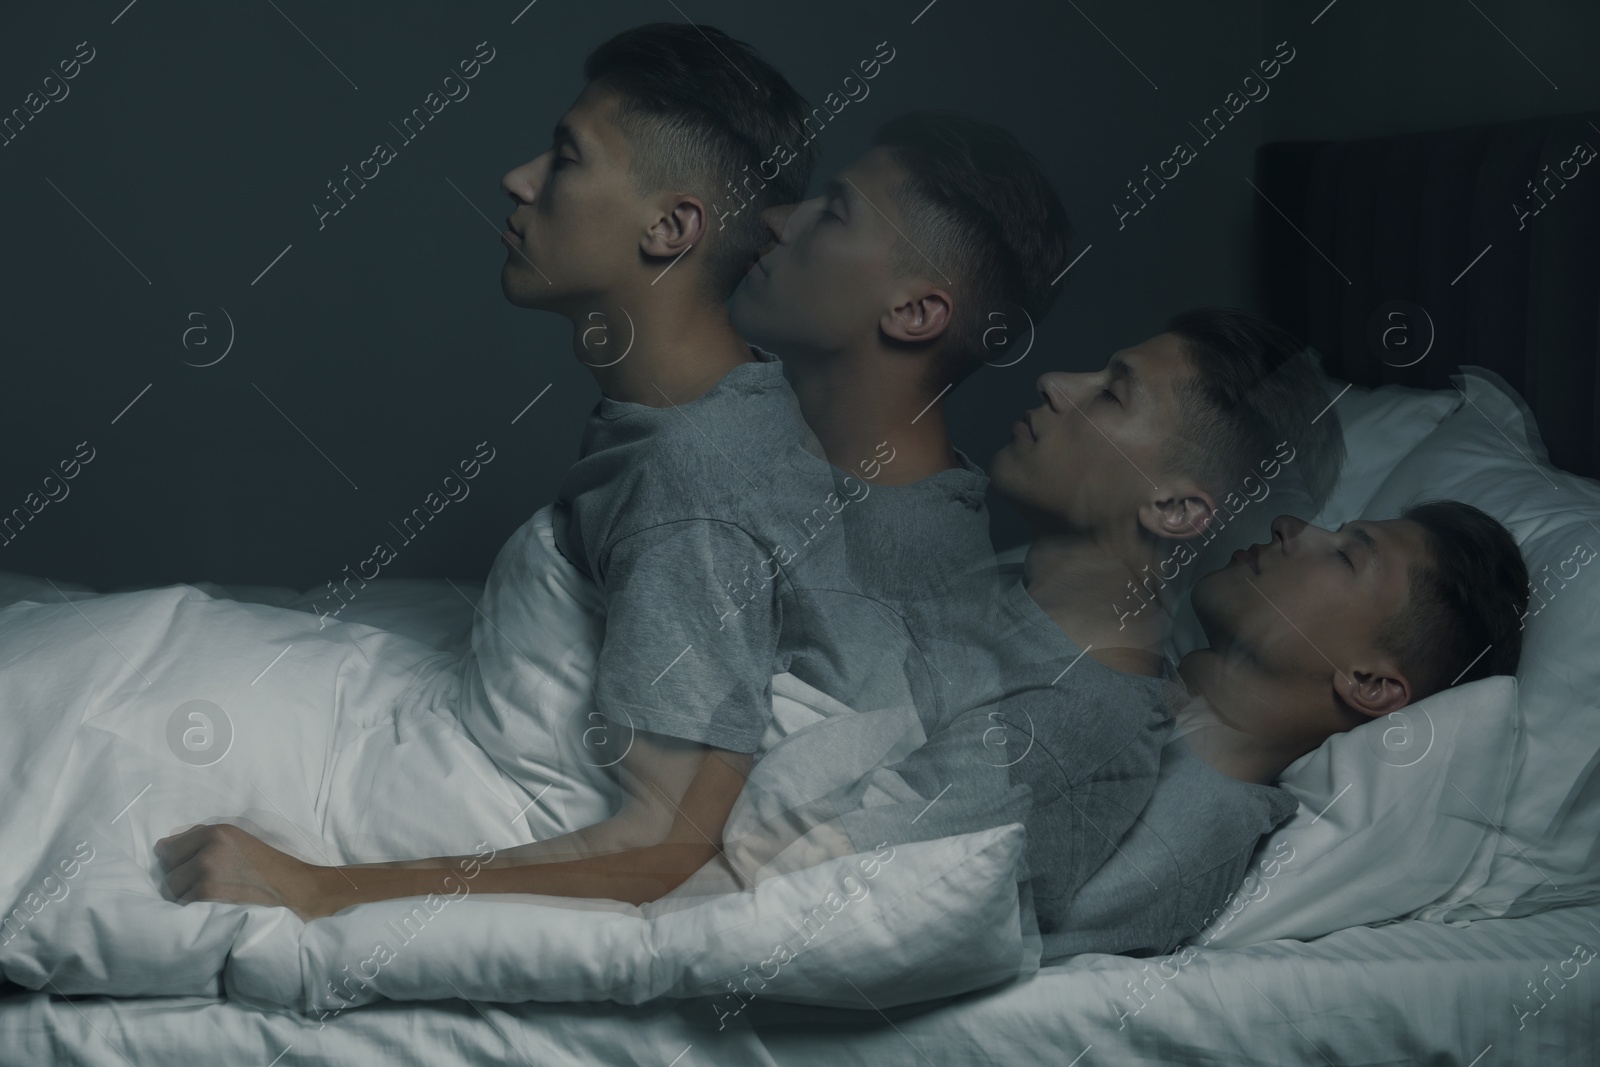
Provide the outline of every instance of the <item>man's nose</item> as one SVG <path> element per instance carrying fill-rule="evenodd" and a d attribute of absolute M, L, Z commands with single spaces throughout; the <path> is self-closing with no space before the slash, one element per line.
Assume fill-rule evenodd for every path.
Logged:
<path fill-rule="evenodd" d="M 1050 371 L 1040 375 L 1036 382 L 1036 386 L 1052 409 L 1058 412 L 1081 407 L 1084 375 L 1057 371 Z"/>
<path fill-rule="evenodd" d="M 1281 514 L 1272 521 L 1271 528 L 1275 534 L 1283 540 L 1286 546 L 1306 529 L 1309 524 L 1303 520 L 1288 514 Z"/>
<path fill-rule="evenodd" d="M 550 153 L 547 152 L 509 171 L 502 178 L 502 190 L 519 204 L 532 203 Z"/>

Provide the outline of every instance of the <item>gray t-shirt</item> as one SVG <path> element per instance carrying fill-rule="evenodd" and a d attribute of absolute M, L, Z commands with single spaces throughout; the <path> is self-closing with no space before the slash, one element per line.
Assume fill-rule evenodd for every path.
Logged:
<path fill-rule="evenodd" d="M 995 565 L 985 498 L 990 478 L 961 450 L 953 448 L 958 464 L 908 484 L 886 484 L 885 473 L 892 475 L 903 443 L 891 432 L 870 457 L 858 460 L 853 467 L 833 469 L 838 495 L 849 502 L 838 518 L 846 546 L 849 587 L 888 608 L 874 644 L 884 658 L 899 658 L 926 736 L 959 709 L 950 702 L 951 675 L 928 657 L 931 639 L 945 630 L 950 599 L 964 595 L 955 586 L 966 574 Z M 774 354 L 754 345 L 750 346 L 759 359 L 777 360 Z"/>
<path fill-rule="evenodd" d="M 971 639 L 985 642 L 966 649 L 990 660 L 977 670 L 991 699 L 958 711 L 930 734 L 926 743 L 890 769 L 917 792 L 917 799 L 849 811 L 840 821 L 857 847 L 941 837 L 1021 820 L 1027 831 L 1027 844 L 1018 878 L 1030 882 L 1040 925 L 1057 922 L 1080 887 L 1106 862 L 1152 796 L 1181 687 L 1166 677 L 1145 677 L 1117 671 L 1084 654 L 1032 598 L 1015 572 L 1001 571 L 990 577 L 987 596 L 974 591 L 965 606 Z"/>
<path fill-rule="evenodd" d="M 940 724 L 973 705 L 956 699 L 960 688 L 955 662 L 940 663 L 934 647 L 939 637 L 947 638 L 952 618 L 963 618 L 971 592 L 970 575 L 996 567 L 984 497 L 990 479 L 967 455 L 955 449 L 959 465 L 905 485 L 877 485 L 842 471 L 844 490 L 861 498 L 842 516 L 852 581 L 867 595 L 888 605 L 896 616 L 895 645 L 885 644 L 885 655 L 898 652 L 926 735 L 931 736 Z"/>
<path fill-rule="evenodd" d="M 1121 839 L 1113 856 L 1091 876 L 1058 914 L 1039 913 L 1044 963 L 1083 951 L 1145 956 L 1168 954 L 1207 926 L 1242 883 L 1259 840 L 1295 812 L 1299 801 L 1286 789 L 1232 779 L 1195 753 L 1182 737 L 1174 737 L 1163 747 L 1157 786 L 1136 822 Z"/>
<path fill-rule="evenodd" d="M 741 752 L 755 752 L 771 714 L 771 677 L 785 670 L 859 711 L 905 703 L 907 684 L 900 664 L 881 655 L 891 612 L 851 586 L 839 514 L 851 504 L 836 492 L 835 474 L 801 414 L 778 361 L 768 359 L 736 366 L 705 393 L 689 402 L 659 407 L 601 397 L 586 427 L 577 459 L 560 485 L 552 519 L 557 550 L 595 580 L 607 600 L 606 630 L 596 668 L 595 705 L 606 717 L 634 728 Z"/>

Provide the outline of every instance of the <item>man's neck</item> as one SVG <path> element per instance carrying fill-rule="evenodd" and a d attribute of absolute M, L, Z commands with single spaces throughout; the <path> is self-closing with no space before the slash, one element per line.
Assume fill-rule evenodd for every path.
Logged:
<path fill-rule="evenodd" d="M 1178 673 L 1193 699 L 1175 715 L 1176 729 L 1196 753 L 1221 772 L 1239 780 L 1269 784 L 1302 755 L 1318 746 L 1338 729 L 1317 727 L 1308 721 L 1299 730 L 1283 725 L 1293 721 L 1285 710 L 1329 699 L 1312 685 L 1296 685 L 1267 678 L 1246 665 L 1207 648 L 1192 652 L 1179 663 Z"/>
<path fill-rule="evenodd" d="M 1026 591 L 1081 649 L 1109 666 L 1134 673 L 1157 673 L 1170 617 L 1166 603 L 1158 597 L 1139 612 L 1117 611 L 1115 606 L 1129 599 L 1128 584 L 1155 555 L 1135 534 L 1120 542 L 1102 541 L 1073 532 L 1036 530 L 1023 563 Z"/>
<path fill-rule="evenodd" d="M 694 299 L 691 293 L 662 293 L 612 294 L 586 304 L 582 313 L 569 316 L 574 326 L 572 349 L 580 362 L 591 370 L 604 395 L 615 400 L 659 407 L 690 402 L 705 393 L 735 367 L 755 358 L 731 325 L 725 306 Z"/>
<path fill-rule="evenodd" d="M 854 353 L 849 351 L 784 360 L 785 372 L 797 396 L 804 419 L 818 439 L 832 465 L 861 477 L 873 458 L 882 459 L 880 444 L 886 441 L 893 450 L 893 462 L 883 463 L 874 482 L 883 485 L 905 485 L 960 465 L 948 436 L 941 398 L 929 393 L 918 380 L 924 366 L 922 360 L 884 358 L 878 353 Z"/>

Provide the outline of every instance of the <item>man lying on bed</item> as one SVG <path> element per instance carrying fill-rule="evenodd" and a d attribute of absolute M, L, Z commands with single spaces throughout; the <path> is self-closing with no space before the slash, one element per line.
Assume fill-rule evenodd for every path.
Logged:
<path fill-rule="evenodd" d="M 1397 520 L 1353 522 L 1329 532 L 1284 515 L 1274 522 L 1271 542 L 1239 551 L 1227 566 L 1200 579 L 1192 598 L 1210 644 L 1185 656 L 1178 668 L 1188 701 L 1176 714 L 1176 734 L 1161 751 L 1159 780 L 1133 827 L 1119 839 L 1111 857 L 1073 893 L 1061 893 L 1052 854 L 1071 850 L 1095 830 L 1074 817 L 1077 785 L 1048 745 L 1052 725 L 1017 715 L 1004 705 L 958 716 L 892 770 L 933 802 L 945 784 L 972 790 L 996 787 L 995 730 L 1023 754 L 1008 766 L 1010 786 L 1028 785 L 1033 809 L 1019 813 L 1028 830 L 1032 895 L 1047 959 L 1083 951 L 1165 953 L 1204 927 L 1242 880 L 1258 840 L 1294 811 L 1294 795 L 1269 784 L 1292 762 L 1326 739 L 1456 684 L 1516 670 L 1528 587 L 1526 569 L 1512 537 L 1496 521 L 1464 503 L 1434 502 L 1413 507 Z M 365 885 L 357 897 L 338 878 L 338 869 L 306 865 L 231 827 L 202 827 L 158 845 L 171 889 L 181 898 L 286 905 L 308 919 L 359 901 L 443 891 L 457 857 L 437 861 L 440 868 L 382 871 L 410 879 L 373 881 L 377 866 L 344 867 Z M 908 841 L 952 832 L 939 813 L 917 818 L 918 804 L 845 812 L 833 854 L 869 851 L 883 838 Z M 552 876 L 533 888 L 528 868 L 486 868 L 478 875 L 480 891 L 585 895 L 581 885 L 553 863 L 544 865 Z M 645 860 L 640 877 L 660 878 Z M 763 843 L 768 856 L 788 842 Z"/>
<path fill-rule="evenodd" d="M 1440 500 L 1411 507 L 1398 520 L 1350 522 L 1331 532 L 1286 515 L 1273 521 L 1271 541 L 1236 552 L 1229 564 L 1199 579 L 1191 597 L 1209 644 L 1184 656 L 1176 669 L 1185 693 L 1171 738 L 1161 750 L 1159 778 L 1143 810 L 1104 864 L 1082 883 L 1063 858 L 1095 830 L 1083 818 L 1092 806 L 1057 753 L 1051 726 L 1002 703 L 958 718 L 892 770 L 930 802 L 945 785 L 993 791 L 997 747 L 1011 761 L 1011 785 L 1027 784 L 1033 795 L 1025 817 L 1030 883 L 1046 961 L 1079 952 L 1165 954 L 1207 926 L 1242 882 L 1258 841 L 1296 810 L 1294 794 L 1270 784 L 1294 761 L 1329 738 L 1445 689 L 1517 668 L 1521 646 L 1520 618 L 1528 599 L 1527 569 L 1512 537 L 1497 521 L 1468 504 Z M 847 812 L 839 820 L 851 840 L 835 851 L 861 851 L 882 838 L 904 841 L 941 835 L 937 805 L 920 821 L 921 800 Z"/>
<path fill-rule="evenodd" d="M 833 852 L 866 851 L 884 839 L 904 841 L 979 829 L 1020 810 L 1029 813 L 1029 875 L 1048 952 L 1150 950 L 1204 921 L 1238 883 L 1256 841 L 1294 810 L 1287 791 L 1227 777 L 1245 768 L 1263 784 L 1330 735 L 1458 681 L 1515 670 L 1516 642 L 1500 631 L 1527 582 L 1516 546 L 1494 520 L 1466 508 L 1425 508 L 1403 522 L 1353 525 L 1335 536 L 1280 519 L 1274 546 L 1297 545 L 1284 579 L 1292 624 L 1258 590 L 1210 620 L 1214 649 L 1183 661 L 1181 701 L 1200 691 L 1231 713 L 1219 717 L 1198 700 L 1179 716 L 1180 731 L 1210 721 L 1196 737 L 1222 774 L 1177 739 L 1151 756 L 1160 783 L 1140 784 L 1140 745 L 1116 749 L 1121 762 L 1089 763 L 1112 734 L 1149 739 L 1140 725 L 1162 693 L 1134 676 L 1159 674 L 1169 609 L 1192 575 L 1148 581 L 1186 540 L 1196 544 L 1226 492 L 1262 464 L 1291 464 L 1319 505 L 1337 478 L 1343 447 L 1304 347 L 1268 321 L 1234 309 L 1199 309 L 1174 317 L 1165 333 L 1116 353 L 1102 371 L 1040 376 L 1043 400 L 990 464 L 995 488 L 1028 517 L 1032 535 L 1024 586 L 1004 578 L 991 590 L 931 597 L 905 613 L 940 678 L 959 680 L 970 713 L 929 726 L 930 742 L 891 770 L 918 795 L 893 807 L 857 808 L 858 787 L 823 799 L 792 820 L 797 833 L 836 817 L 849 836 Z M 772 212 L 780 241 L 734 295 L 734 319 L 749 336 L 780 351 L 802 401 L 845 393 L 871 363 L 878 325 L 906 294 L 872 303 L 914 279 L 909 298 L 947 297 L 925 256 L 885 273 L 896 234 L 925 250 L 939 246 L 916 226 L 930 215 L 949 233 L 953 180 L 931 167 L 945 201 L 908 211 L 904 190 L 864 205 L 864 189 L 896 188 L 895 165 L 918 167 L 918 142 L 973 140 L 962 126 L 936 116 L 907 116 L 880 131 L 880 147 L 850 166 L 820 199 Z M 890 431 L 889 404 L 854 402 L 836 421 L 806 413 L 831 455 Z M 869 377 L 878 395 L 896 390 L 919 411 L 949 384 L 930 374 L 922 396 L 903 346 Z M 1327 590 L 1325 612 L 1303 598 L 1326 575 L 1312 565 L 1349 558 L 1349 586 Z M 1260 643 L 1231 636 L 1230 619 L 1248 636 L 1263 631 L 1300 643 L 1260 650 L 1257 675 L 1236 660 Z M 928 492 L 927 510 L 957 530 L 963 520 L 949 493 Z M 1114 854 L 1083 890 L 1083 853 Z M 1032 685 L 1026 660 L 1041 653 L 1059 660 Z M 1207 591 L 1240 581 L 1242 562 L 1208 579 Z M 794 314 L 808 295 L 829 297 L 827 314 Z M 1146 787 L 1142 822 L 1118 809 L 1139 791 Z M 1279 696 L 1278 718 L 1252 713 L 1265 693 Z M 1333 674 L 1305 634 L 1347 664 Z M 854 513 L 857 523 L 872 522 L 880 488 Z M 1488 630 L 1498 651 L 1461 673 L 1490 640 L 1473 643 Z M 1366 538 L 1392 544 L 1376 571 Z M 1152 605 L 1128 618 L 1133 584 Z M 935 477 L 893 491 L 906 494 L 937 488 Z M 1018 808 L 1013 789 L 1028 784 L 1033 801 Z M 760 843 L 769 856 L 790 838 Z M 1328 688 L 1339 675 L 1361 685 Z"/>
<path fill-rule="evenodd" d="M 1292 795 L 1267 785 L 1292 761 L 1331 736 L 1455 683 L 1515 670 L 1528 577 L 1514 543 L 1497 523 L 1465 505 L 1439 504 L 1417 509 L 1398 521 L 1353 523 L 1334 533 L 1280 518 L 1270 545 L 1245 552 L 1198 584 L 1194 603 L 1212 646 L 1187 655 L 1177 670 L 1190 702 L 1176 716 L 1180 735 L 1159 750 L 1159 777 L 1131 829 L 1117 837 L 1110 860 L 1086 878 L 1074 854 L 1091 846 L 1104 849 L 1099 818 L 1081 818 L 1095 803 L 1072 764 L 1081 730 L 1093 727 L 1071 711 L 1097 707 L 1124 721 L 1142 714 L 1115 701 L 1117 670 L 1084 662 L 1058 678 L 1078 698 L 1049 709 L 1044 686 L 1023 687 L 1024 702 L 985 704 L 932 731 L 928 742 L 892 770 L 922 796 L 915 804 L 844 811 L 835 853 L 869 850 L 885 839 L 904 841 L 979 828 L 959 821 L 974 812 L 1002 819 L 1019 813 L 1029 830 L 1030 884 L 1048 958 L 1079 950 L 1161 952 L 1201 927 L 1239 882 L 1258 839 L 1294 810 Z M 1071 598 L 1049 596 L 1062 553 L 1057 540 L 1082 523 L 1084 456 L 1160 470 L 1166 442 L 1146 407 L 1156 404 L 1174 424 L 1174 377 L 1186 373 L 1184 334 L 1175 332 L 1119 352 L 1105 371 L 1042 378 L 1046 402 L 993 465 L 1000 489 L 1027 507 L 1039 535 L 1025 567 L 1026 589 L 1010 578 L 1003 596 L 967 601 L 1062 642 L 1071 620 Z M 454 860 L 419 861 L 415 871 L 350 868 L 364 887 L 361 897 L 341 896 L 347 885 L 230 827 L 206 827 L 166 840 L 158 850 L 179 898 L 286 904 L 309 918 L 357 901 L 438 891 Z M 485 869 L 480 891 L 615 896 L 575 862 Z M 624 871 L 669 889 L 676 878 L 646 851 L 616 856 Z M 977 609 L 967 614 L 982 649 L 1009 649 L 1016 643 Z M 1033 800 L 1017 813 L 1014 791 L 1024 784 Z M 786 842 L 759 843 L 768 857 Z M 808 824 L 828 821 L 825 805 Z"/>

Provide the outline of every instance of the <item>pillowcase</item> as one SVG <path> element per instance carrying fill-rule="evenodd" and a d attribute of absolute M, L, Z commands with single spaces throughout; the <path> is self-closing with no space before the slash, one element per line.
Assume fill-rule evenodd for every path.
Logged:
<path fill-rule="evenodd" d="M 1449 415 L 1463 405 L 1462 395 L 1456 390 L 1422 390 L 1393 385 L 1370 388 L 1352 384 L 1336 402 L 1346 446 L 1346 459 L 1336 488 L 1312 522 L 1327 529 L 1360 517 L 1388 474 Z M 1331 395 L 1337 395 L 1344 385 L 1334 380 Z"/>
<path fill-rule="evenodd" d="M 595 709 L 593 691 L 596 663 L 605 631 L 606 603 L 598 586 L 557 550 L 552 529 L 553 505 L 544 506 L 515 531 L 499 551 L 488 576 L 471 633 L 472 654 L 464 661 L 457 715 L 471 737 L 508 776 L 536 799 L 526 814 L 539 840 L 605 820 L 622 804 L 626 796 L 615 768 L 632 741 L 622 729 L 608 726 Z"/>
<path fill-rule="evenodd" d="M 1367 507 L 1368 518 L 1396 517 L 1405 506 L 1426 499 L 1457 499 L 1475 505 L 1505 523 L 1521 547 L 1534 589 L 1522 632 L 1523 651 L 1518 675 L 1524 742 L 1500 830 L 1485 843 L 1486 871 L 1482 878 L 1462 884 L 1422 918 L 1453 919 L 1524 914 L 1564 903 L 1600 899 L 1600 654 L 1600 563 L 1600 483 L 1551 467 L 1532 415 L 1515 391 L 1497 376 L 1479 368 L 1465 368 L 1456 380 L 1466 402 L 1395 467 Z"/>
<path fill-rule="evenodd" d="M 1276 783 L 1298 797 L 1300 809 L 1262 841 L 1244 882 L 1191 945 L 1233 947 L 1279 938 L 1310 939 L 1343 928 L 1408 917 L 1460 887 L 1504 812 L 1519 735 L 1517 688 L 1512 678 L 1498 675 L 1452 689 L 1333 737 L 1291 764 Z"/>

